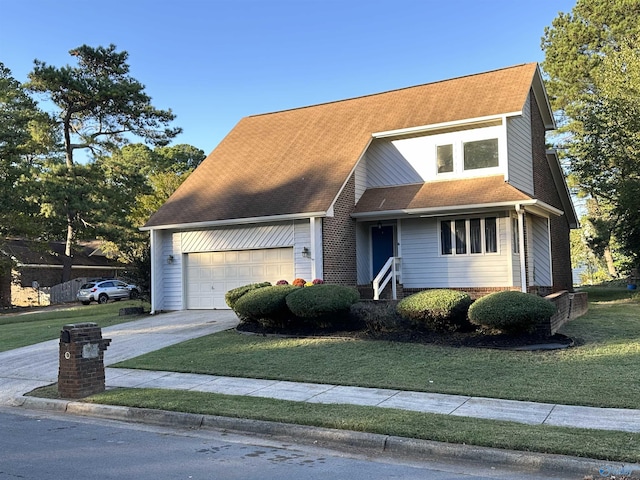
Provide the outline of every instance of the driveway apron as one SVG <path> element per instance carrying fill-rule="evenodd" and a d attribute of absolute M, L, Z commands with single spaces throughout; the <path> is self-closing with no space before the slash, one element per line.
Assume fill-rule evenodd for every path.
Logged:
<path fill-rule="evenodd" d="M 148 316 L 143 319 L 108 327 L 102 330 L 103 338 L 113 339 L 104 356 L 104 366 L 109 365 L 194 338 L 200 337 L 235 327 L 239 321 L 231 310 L 196 310 L 194 311 L 179 311 Z M 0 404 L 11 403 L 12 399 L 36 388 L 57 382 L 58 374 L 59 339 L 53 340 L 0 353 Z"/>

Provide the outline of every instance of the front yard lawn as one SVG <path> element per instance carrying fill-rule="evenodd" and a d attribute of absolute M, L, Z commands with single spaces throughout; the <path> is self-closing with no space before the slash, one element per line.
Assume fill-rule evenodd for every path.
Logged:
<path fill-rule="evenodd" d="M 95 322 L 102 328 L 121 323 L 128 322 L 137 319 L 133 316 L 119 316 L 119 308 L 141 306 L 142 302 L 133 300 L 116 302 L 100 305 L 94 305 L 86 306 L 75 304 L 59 309 L 44 309 L 39 312 L 31 312 L 19 314 L 0 314 L 0 352 L 58 338 L 62 327 L 67 324 L 86 322 Z M 145 304 L 145 310 L 149 311 L 149 306 Z"/>
<path fill-rule="evenodd" d="M 284 338 L 242 334 L 234 331 L 228 331 L 182 343 L 120 363 L 120 367 L 333 384 L 421 391 L 553 403 L 606 407 L 640 408 L 640 397 L 637 390 L 637 376 L 640 369 L 640 313 L 638 297 L 628 295 L 618 298 L 618 292 L 611 289 L 610 293 L 616 300 L 601 299 L 591 303 L 589 313 L 565 326 L 562 332 L 576 340 L 576 346 L 565 350 L 531 352 L 442 346 L 342 338 Z"/>
<path fill-rule="evenodd" d="M 598 406 L 640 408 L 637 390 L 637 372 L 640 366 L 640 328 L 639 299 L 622 292 L 611 292 L 603 297 L 599 292 L 587 315 L 567 325 L 563 332 L 577 340 L 577 347 L 553 352 L 523 352 L 347 339 L 343 338 L 299 339 L 255 336 L 229 331 L 187 342 L 120 363 L 122 367 L 152 369 L 390 388 Z M 640 462 L 640 434 L 635 433 L 554 427 L 413 412 L 377 407 L 313 404 L 244 396 L 231 396 L 189 391 L 142 389 L 115 389 L 84 399 L 89 402 L 263 420 L 376 433 L 413 438 L 517 450 L 570 455 L 620 462 Z M 56 398 L 57 390 L 53 385 L 34 394 Z"/>

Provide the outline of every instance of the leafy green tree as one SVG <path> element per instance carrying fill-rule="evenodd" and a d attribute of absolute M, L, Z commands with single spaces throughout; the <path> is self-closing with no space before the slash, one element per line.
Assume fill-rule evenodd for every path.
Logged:
<path fill-rule="evenodd" d="M 55 142 L 55 137 L 52 132 L 50 118 L 38 109 L 37 105 L 27 94 L 21 85 L 11 74 L 10 70 L 0 63 L 0 237 L 30 235 L 35 235 L 39 229 L 40 223 L 39 207 L 34 198 L 38 187 L 34 179 L 33 172 L 37 157 L 47 151 Z"/>
<path fill-rule="evenodd" d="M 64 164 L 66 170 L 53 168 L 58 204 L 63 206 L 66 226 L 66 255 L 69 259 L 76 231 L 94 223 L 90 217 L 92 209 L 77 201 L 79 193 L 83 193 L 86 171 L 74 160 L 74 153 L 79 150 L 89 150 L 94 157 L 127 144 L 132 136 L 154 145 L 165 145 L 180 132 L 180 128 L 168 128 L 175 115 L 169 110 L 161 110 L 153 107 L 142 83 L 129 75 L 128 52 L 117 52 L 115 45 L 94 48 L 84 45 L 68 52 L 77 59 L 77 66 L 54 67 L 38 60 L 29 76 L 28 88 L 32 91 L 44 94 L 57 108 L 57 124 L 63 140 Z M 80 179 L 81 186 L 74 185 Z"/>
<path fill-rule="evenodd" d="M 144 286 L 149 273 L 149 254 L 148 233 L 138 230 L 179 186 L 205 157 L 204 151 L 190 145 L 182 144 L 174 146 L 157 147 L 153 150 L 142 144 L 126 145 L 109 156 L 103 156 L 97 159 L 96 164 L 100 170 L 104 185 L 102 191 L 104 206 L 96 235 L 103 240 L 103 249 L 110 255 L 132 265 L 133 275 Z"/>
<path fill-rule="evenodd" d="M 589 213 L 591 228 L 594 233 L 588 245 L 606 260 L 610 275 L 616 276 L 613 242 L 619 242 L 622 251 L 632 255 L 637 262 L 640 243 L 640 213 L 637 207 L 637 199 L 640 192 L 639 174 L 640 170 L 640 86 L 638 74 L 640 67 L 639 47 L 640 31 L 640 3 L 634 0 L 579 0 L 571 13 L 561 13 L 545 31 L 541 47 L 545 52 L 544 70 L 548 76 L 547 85 L 552 105 L 560 119 L 560 135 L 556 138 L 570 173 L 572 182 L 580 192 L 592 199 L 592 207 Z"/>

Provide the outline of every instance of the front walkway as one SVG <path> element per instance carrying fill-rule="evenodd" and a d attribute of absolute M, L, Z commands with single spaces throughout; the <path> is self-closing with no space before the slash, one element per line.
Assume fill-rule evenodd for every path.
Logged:
<path fill-rule="evenodd" d="M 160 388 L 252 396 L 313 403 L 332 403 L 382 407 L 458 416 L 510 421 L 526 424 L 538 424 L 635 432 L 640 432 L 640 410 L 584 407 L 417 392 L 268 380 L 111 368 L 106 368 L 106 387 Z M 237 317 L 229 310 L 185 311 L 160 314 L 103 329 L 103 337 L 113 339 L 105 355 L 106 366 L 187 340 L 232 328 L 237 324 Z M 20 397 L 34 389 L 57 382 L 59 340 L 51 341 L 0 353 L 0 405 L 21 405 Z"/>

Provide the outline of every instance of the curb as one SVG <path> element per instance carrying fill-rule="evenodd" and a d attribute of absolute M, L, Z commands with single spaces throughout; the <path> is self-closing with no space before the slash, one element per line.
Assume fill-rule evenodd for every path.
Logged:
<path fill-rule="evenodd" d="M 46 399 L 35 397 L 16 397 L 13 405 L 21 408 L 63 413 L 145 424 L 190 429 L 203 429 L 229 431 L 239 434 L 249 434 L 285 439 L 294 439 L 298 443 L 332 449 L 355 448 L 358 452 L 378 456 L 382 454 L 417 460 L 464 461 L 518 468 L 533 471 L 542 471 L 606 478 L 611 471 L 640 472 L 640 464 L 612 464 L 605 461 L 562 455 L 507 450 L 469 445 L 456 444 L 362 432 L 280 423 L 276 422 L 139 408 L 86 403 L 66 400 Z"/>

